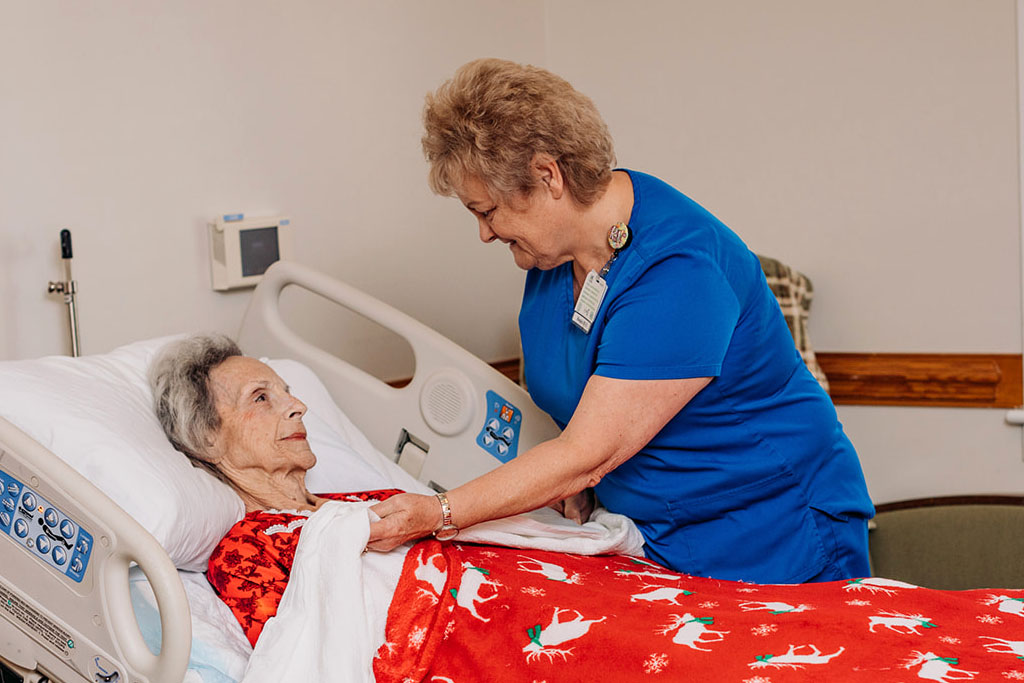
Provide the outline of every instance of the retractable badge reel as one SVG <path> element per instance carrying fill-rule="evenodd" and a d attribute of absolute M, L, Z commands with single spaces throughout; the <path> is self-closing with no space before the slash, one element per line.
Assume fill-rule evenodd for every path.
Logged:
<path fill-rule="evenodd" d="M 612 257 L 605 263 L 600 273 L 590 270 L 581 288 L 571 319 L 572 323 L 584 333 L 589 334 L 608 289 L 608 285 L 604 278 L 619 254 L 630 243 L 632 235 L 628 227 L 625 223 L 620 222 L 612 226 L 608 235 L 608 242 L 613 250 Z"/>

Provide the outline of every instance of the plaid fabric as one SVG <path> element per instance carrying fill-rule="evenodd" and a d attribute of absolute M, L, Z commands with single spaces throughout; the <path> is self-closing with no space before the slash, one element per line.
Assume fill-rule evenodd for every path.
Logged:
<path fill-rule="evenodd" d="M 773 258 L 758 255 L 768 285 L 778 302 L 794 340 L 796 347 L 813 375 L 828 393 L 829 389 L 828 380 L 818 363 L 810 343 L 807 328 L 807 323 L 813 296 L 812 282 L 806 276 Z"/>

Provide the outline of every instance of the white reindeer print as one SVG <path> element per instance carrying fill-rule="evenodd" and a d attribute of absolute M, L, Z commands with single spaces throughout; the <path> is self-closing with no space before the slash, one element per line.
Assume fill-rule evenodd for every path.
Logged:
<path fill-rule="evenodd" d="M 476 603 L 484 603 L 499 597 L 496 591 L 487 598 L 481 597 L 480 590 L 486 586 L 496 588 L 503 586 L 499 582 L 487 580 L 488 571 L 477 567 L 468 562 L 463 562 L 464 571 L 460 585 L 455 594 L 456 604 L 466 609 L 476 618 L 484 622 L 490 622 L 489 618 L 482 617 L 476 610 Z"/>
<path fill-rule="evenodd" d="M 896 593 L 896 588 L 909 589 L 918 589 L 915 585 L 895 580 L 876 577 L 850 579 L 847 584 L 842 587 L 847 591 L 856 591 L 867 590 L 872 593 L 880 592 L 885 594 L 892 595 Z"/>
<path fill-rule="evenodd" d="M 555 657 L 560 657 L 565 661 L 572 652 L 573 648 L 556 648 L 555 646 L 580 638 L 588 633 L 592 624 L 605 621 L 606 617 L 588 620 L 577 610 L 554 608 L 552 618 L 548 625 L 543 627 L 539 624 L 526 630 L 530 641 L 523 649 L 528 663 L 544 656 L 553 661 Z M 568 621 L 560 621 L 561 614 L 575 614 L 574 618 Z"/>
<path fill-rule="evenodd" d="M 843 652 L 845 648 L 841 646 L 835 652 L 828 654 L 823 654 L 815 645 L 811 644 L 796 646 L 790 644 L 786 653 L 776 655 L 772 654 L 757 656 L 755 661 L 747 664 L 751 669 L 768 668 L 766 667 L 801 669 L 810 664 L 817 665 L 825 664 Z"/>
<path fill-rule="evenodd" d="M 645 601 L 653 602 L 656 601 L 664 601 L 676 605 L 681 605 L 678 601 L 679 595 L 688 596 L 694 593 L 686 589 L 659 586 L 655 584 L 643 584 L 642 588 L 647 589 L 654 589 L 649 591 L 633 594 L 630 598 L 630 602 Z"/>
<path fill-rule="evenodd" d="M 433 554 L 425 557 L 425 552 L 422 551 L 417 559 L 417 565 L 414 569 L 414 575 L 417 580 L 427 583 L 433 589 L 433 593 L 424 588 L 419 588 L 419 593 L 430 597 L 436 602 L 441 594 L 447 578 L 447 571 L 439 570 L 434 563 L 434 558 L 441 557 L 440 553 Z"/>
<path fill-rule="evenodd" d="M 917 672 L 917 678 L 945 683 L 961 680 L 973 680 L 977 672 L 956 669 L 952 665 L 960 663 L 957 658 L 948 658 L 940 657 L 933 652 L 922 653 L 914 650 L 910 659 L 905 662 L 903 668 L 910 669 L 916 666 L 921 665 Z"/>
<path fill-rule="evenodd" d="M 672 621 L 655 632 L 661 635 L 667 635 L 675 631 L 672 642 L 702 651 L 711 651 L 710 648 L 699 647 L 699 645 L 722 641 L 729 631 L 717 631 L 706 628 L 714 622 L 713 617 L 700 618 L 688 613 L 681 615 L 671 614 Z"/>
<path fill-rule="evenodd" d="M 1004 595 L 989 594 L 982 603 L 989 606 L 998 604 L 998 611 L 1013 615 L 1024 617 L 1024 598 L 1016 598 Z"/>
<path fill-rule="evenodd" d="M 897 633 L 919 635 L 918 628 L 936 628 L 937 624 L 931 623 L 930 618 L 919 614 L 911 615 L 889 612 L 882 612 L 869 618 L 869 630 L 874 634 L 876 627 L 881 626 Z"/>
<path fill-rule="evenodd" d="M 1010 641 L 995 637 L 983 636 L 979 637 L 983 639 L 995 641 L 991 643 L 983 643 L 983 645 L 989 652 L 998 653 L 1012 654 L 1016 655 L 1018 659 L 1024 660 L 1024 641 Z"/>
<path fill-rule="evenodd" d="M 782 602 L 766 602 L 751 601 L 738 604 L 740 608 L 745 611 L 768 611 L 774 615 L 789 613 L 797 613 L 815 609 L 813 607 L 803 604 L 795 606 Z"/>
<path fill-rule="evenodd" d="M 579 583 L 579 574 L 575 574 L 569 575 L 563 567 L 524 556 L 520 556 L 522 559 L 517 563 L 519 570 L 527 572 L 540 574 L 549 580 L 577 584 Z"/>

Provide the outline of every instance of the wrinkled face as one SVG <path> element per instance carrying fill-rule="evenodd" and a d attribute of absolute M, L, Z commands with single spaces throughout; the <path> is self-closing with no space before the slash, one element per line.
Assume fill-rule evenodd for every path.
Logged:
<path fill-rule="evenodd" d="M 214 436 L 212 451 L 219 467 L 229 475 L 247 469 L 259 469 L 275 473 L 310 469 L 317 461 L 307 441 L 302 419 L 307 407 L 289 393 L 289 388 L 272 369 L 255 358 L 236 356 L 227 359 L 211 371 L 209 380 L 222 426 Z"/>
<path fill-rule="evenodd" d="M 457 196 L 477 219 L 480 239 L 486 243 L 497 241 L 508 244 L 517 266 L 525 270 L 536 268 L 547 270 L 567 261 L 569 257 L 559 249 L 558 223 L 548 193 L 541 187 L 528 196 L 520 199 L 511 204 L 493 195 L 479 178 L 469 176 L 456 191 Z"/>

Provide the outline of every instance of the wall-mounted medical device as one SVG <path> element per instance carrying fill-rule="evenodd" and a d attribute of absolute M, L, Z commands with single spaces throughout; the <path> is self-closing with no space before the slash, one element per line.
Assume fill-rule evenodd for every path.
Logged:
<path fill-rule="evenodd" d="M 211 281 L 212 289 L 220 291 L 255 286 L 262 278 L 263 274 L 270 265 L 279 260 L 290 260 L 292 256 L 293 237 L 290 219 L 284 216 L 258 217 L 249 218 L 242 214 L 226 214 L 216 218 L 214 222 L 208 224 L 210 247 Z"/>

